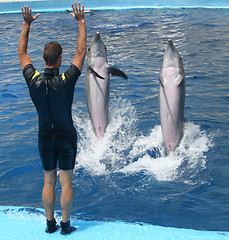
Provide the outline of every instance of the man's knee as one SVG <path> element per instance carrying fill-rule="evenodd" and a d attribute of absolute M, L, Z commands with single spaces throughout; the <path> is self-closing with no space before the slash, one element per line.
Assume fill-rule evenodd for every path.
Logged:
<path fill-rule="evenodd" d="M 55 170 L 48 171 L 44 171 L 44 181 L 46 185 L 56 186 L 54 185 L 56 185 L 57 177 L 57 169 L 53 169 Z"/>
<path fill-rule="evenodd" d="M 62 186 L 72 185 L 73 177 L 73 170 L 60 170 L 60 173 L 59 178 L 61 186 L 64 187 Z"/>

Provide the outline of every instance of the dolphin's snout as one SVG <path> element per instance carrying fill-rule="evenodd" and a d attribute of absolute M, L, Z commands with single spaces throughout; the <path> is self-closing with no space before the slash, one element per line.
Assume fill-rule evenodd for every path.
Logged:
<path fill-rule="evenodd" d="M 175 52 L 175 48 L 173 44 L 172 39 L 168 39 L 167 50 L 167 51 L 171 52 Z"/>
<path fill-rule="evenodd" d="M 168 46 L 173 46 L 173 44 L 172 39 L 168 39 Z"/>
<path fill-rule="evenodd" d="M 100 36 L 100 32 L 96 32 L 94 39 L 93 43 L 94 41 L 94 43 L 98 41 L 99 40 L 101 40 Z"/>

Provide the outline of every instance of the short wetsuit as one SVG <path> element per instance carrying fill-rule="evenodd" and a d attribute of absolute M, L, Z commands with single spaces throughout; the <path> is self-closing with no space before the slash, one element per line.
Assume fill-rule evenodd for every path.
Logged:
<path fill-rule="evenodd" d="M 69 170 L 73 169 L 75 164 L 77 135 L 73 123 L 71 111 L 74 93 L 74 88 L 77 80 L 81 73 L 75 65 L 71 65 L 66 72 L 61 75 L 59 73 L 59 69 L 53 68 L 45 68 L 44 74 L 40 74 L 33 66 L 31 63 L 24 68 L 23 73 L 28 86 L 31 98 L 37 110 L 39 122 L 38 143 L 43 170 L 54 170 L 57 166 L 57 161 L 59 161 L 59 168 L 63 170 Z"/>

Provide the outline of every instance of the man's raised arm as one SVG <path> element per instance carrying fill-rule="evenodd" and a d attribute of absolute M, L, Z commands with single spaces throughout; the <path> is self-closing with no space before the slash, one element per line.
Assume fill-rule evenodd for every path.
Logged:
<path fill-rule="evenodd" d="M 28 44 L 30 27 L 31 23 L 37 19 L 40 14 L 36 14 L 33 18 L 31 9 L 27 6 L 25 6 L 23 10 L 23 8 L 21 8 L 24 20 L 23 26 L 22 29 L 19 40 L 18 49 L 18 53 L 21 65 L 22 70 L 23 70 L 25 66 L 32 63 L 30 58 L 28 54 L 27 55 L 27 50 Z"/>
<path fill-rule="evenodd" d="M 82 5 L 82 9 L 79 1 L 78 6 L 77 5 L 76 1 L 74 4 L 70 4 L 72 5 L 73 13 L 69 13 L 78 21 L 79 35 L 78 33 L 77 47 L 77 51 L 75 57 L 73 61 L 73 63 L 82 73 L 83 65 L 86 53 L 86 27 L 84 13 L 84 5 Z"/>

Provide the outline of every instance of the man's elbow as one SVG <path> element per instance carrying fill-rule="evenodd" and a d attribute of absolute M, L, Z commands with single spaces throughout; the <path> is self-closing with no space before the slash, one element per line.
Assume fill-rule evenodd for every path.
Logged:
<path fill-rule="evenodd" d="M 23 52 L 18 51 L 18 56 L 21 63 L 26 60 L 24 59 L 27 59 L 27 54 Z"/>
<path fill-rule="evenodd" d="M 18 54 L 19 58 L 23 58 L 27 53 L 26 51 L 19 47 L 18 48 Z"/>
<path fill-rule="evenodd" d="M 86 48 L 78 48 L 74 59 L 73 63 L 80 71 L 81 73 L 82 71 L 84 62 L 86 53 Z"/>
<path fill-rule="evenodd" d="M 24 55 L 24 53 L 19 51 L 18 52 L 19 59 L 22 59 Z"/>

